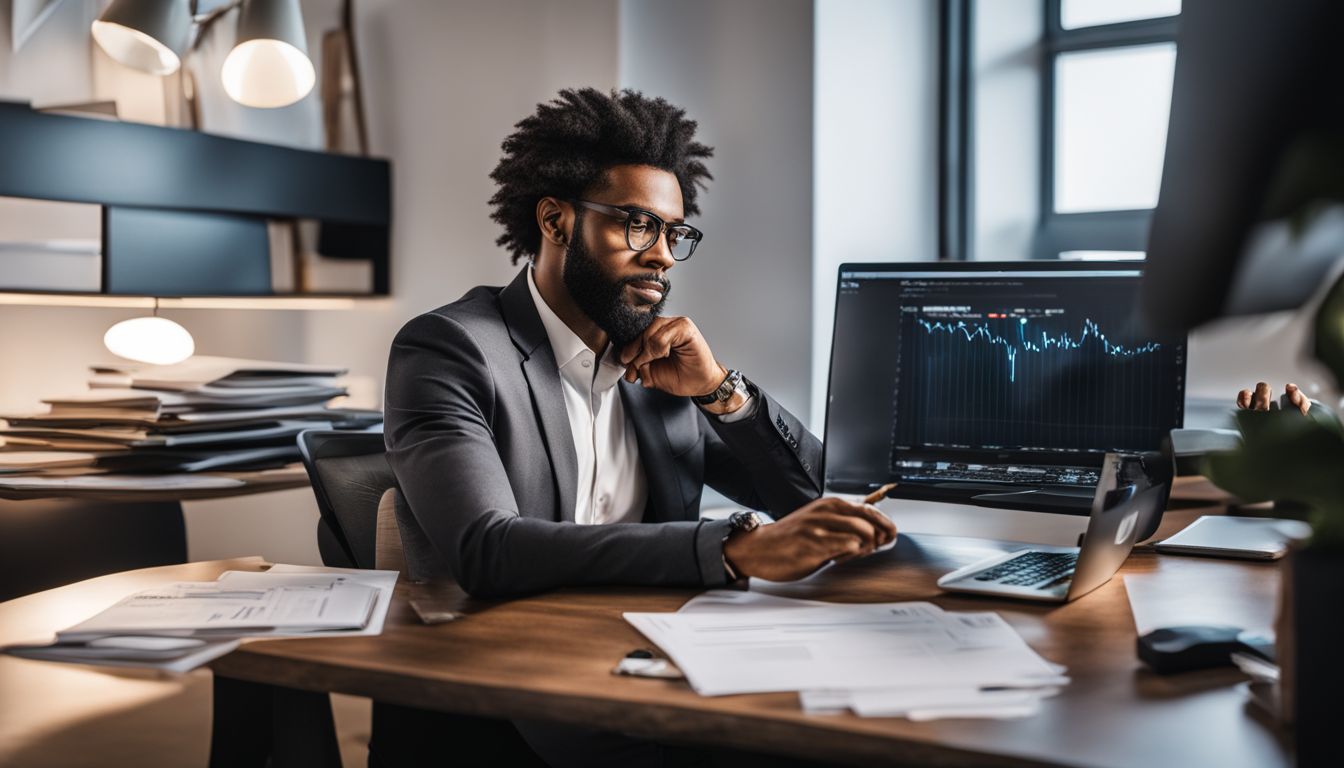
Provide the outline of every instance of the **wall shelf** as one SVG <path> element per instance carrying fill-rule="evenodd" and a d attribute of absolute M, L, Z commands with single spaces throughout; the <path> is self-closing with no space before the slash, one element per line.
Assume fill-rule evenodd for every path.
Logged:
<path fill-rule="evenodd" d="M 370 262 L 371 284 L 367 292 L 340 295 L 388 295 L 390 282 L 390 163 L 386 160 L 331 154 L 236 139 L 181 129 L 39 112 L 22 103 L 0 102 L 0 196 L 100 205 L 103 209 L 102 286 L 97 295 L 228 296 L 274 296 L 272 285 L 258 283 L 258 275 L 269 278 L 270 252 L 263 247 L 268 221 L 317 221 L 317 252 L 332 259 Z"/>

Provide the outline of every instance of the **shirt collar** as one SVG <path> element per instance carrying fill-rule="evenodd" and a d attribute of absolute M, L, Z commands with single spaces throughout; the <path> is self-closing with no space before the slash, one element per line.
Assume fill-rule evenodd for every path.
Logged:
<path fill-rule="evenodd" d="M 563 374 L 572 368 L 580 368 L 582 359 L 592 360 L 596 357 L 581 338 L 551 309 L 539 292 L 534 279 L 533 268 L 529 267 L 527 271 L 528 288 L 547 335 L 559 369 Z M 625 366 L 616 361 L 614 346 L 609 344 L 599 363 L 597 371 L 584 370 L 585 378 L 590 378 L 593 391 L 604 391 L 616 385 L 625 372 Z"/>

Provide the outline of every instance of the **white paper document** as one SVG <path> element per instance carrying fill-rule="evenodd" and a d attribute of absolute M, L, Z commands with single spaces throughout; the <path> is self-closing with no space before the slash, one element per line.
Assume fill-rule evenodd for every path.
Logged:
<path fill-rule="evenodd" d="M 786 598 L 754 591 L 714 590 L 691 599 L 675 614 L 626 614 L 627 620 L 652 640 L 682 669 L 693 688 L 704 695 L 798 690 L 801 708 L 812 715 L 851 712 L 864 717 L 905 717 L 916 721 L 949 718 L 1020 718 L 1036 714 L 1043 699 L 1053 695 L 1069 682 L 1065 668 L 1040 658 L 998 614 L 946 612 L 932 603 L 840 604 Z"/>
<path fill-rule="evenodd" d="M 377 594 L 368 622 L 363 628 L 343 630 L 327 630 L 322 632 L 321 637 L 358 636 L 376 636 L 381 634 L 394 592 L 399 573 L 392 570 L 352 569 L 316 566 L 277 564 L 264 573 L 233 571 L 224 573 L 219 579 L 230 586 L 238 586 L 248 576 L 260 576 L 290 580 L 291 585 L 301 584 L 306 579 L 316 579 L 319 584 L 333 576 L 339 576 L 351 582 L 375 589 Z M 278 630 L 269 636 L 277 636 L 281 634 Z"/>
<path fill-rule="evenodd" d="M 1251 631 L 1273 634 L 1275 601 L 1248 600 L 1243 592 L 1227 588 L 1228 575 L 1219 569 L 1183 573 L 1182 590 L 1174 590 L 1157 574 L 1126 574 L 1123 578 L 1137 632 L 1141 636 L 1161 627 L 1200 625 L 1222 625 L 1239 626 Z M 1188 598 L 1193 594 L 1200 595 L 1200 599 L 1194 602 Z"/>
<path fill-rule="evenodd" d="M 241 379 L 252 382 L 280 381 L 298 377 L 329 378 L 345 374 L 348 370 L 343 367 L 198 355 L 194 355 L 185 361 L 169 365 L 105 364 L 93 367 L 96 374 L 119 374 L 131 380 L 128 386 L 147 388 L 180 389 L 215 383 L 230 379 Z"/>
<path fill-rule="evenodd" d="M 882 689 L 800 691 L 800 703 L 805 712 L 821 714 L 851 711 L 862 717 L 906 717 L 913 720 L 928 720 L 955 717 L 1015 718 L 1035 714 L 1041 700 L 1059 692 L 1058 687 L 1024 688 L 986 688 L 964 687 L 909 687 Z"/>
<path fill-rule="evenodd" d="M 82 642 L 106 636 L 182 635 L 187 636 L 240 636 L 245 634 L 306 633 L 333 630 L 361 629 L 367 624 L 377 598 L 377 589 L 329 577 L 325 582 L 296 585 L 226 582 L 180 582 L 134 594 L 88 620 L 56 634 L 60 642 Z"/>
<path fill-rule="evenodd" d="M 1009 625 L 995 613 L 946 613 L 927 602 L 786 607 L 766 606 L 731 612 L 626 613 L 624 618 L 660 647 L 685 674 L 692 687 L 703 696 L 802 690 L 964 686 L 977 688 L 1031 684 L 1048 686 L 1061 680 L 1057 669 L 1033 652 Z"/>
<path fill-rule="evenodd" d="M 289 637 L 331 637 L 376 635 L 381 634 L 398 576 L 397 571 L 342 569 L 277 564 L 265 572 L 227 571 L 214 582 L 181 582 L 133 594 L 82 623 L 56 634 L 57 642 L 43 645 L 18 645 L 2 649 L 7 653 L 24 658 L 185 672 L 233 650 L 243 640 Z"/>

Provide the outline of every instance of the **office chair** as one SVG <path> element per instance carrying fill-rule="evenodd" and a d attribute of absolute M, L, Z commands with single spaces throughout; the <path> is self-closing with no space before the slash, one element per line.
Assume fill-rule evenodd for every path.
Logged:
<path fill-rule="evenodd" d="M 436 561 L 432 546 L 418 526 L 403 524 L 412 520 L 386 458 L 382 433 L 310 430 L 298 435 L 299 448 L 319 506 L 318 542 L 324 565 L 340 567 L 396 569 L 409 581 L 425 581 L 445 577 L 447 572 L 428 564 Z M 508 721 L 474 716 L 445 714 L 374 701 L 369 766 L 415 765 L 445 744 L 454 744 L 455 757 L 467 764 L 542 765 Z M 302 704 L 317 724 L 304 731 L 324 746 L 334 743 L 329 706 L 323 697 Z"/>
<path fill-rule="evenodd" d="M 319 549 L 324 565 L 370 569 L 376 567 L 377 510 L 385 492 L 395 487 L 395 479 L 385 457 L 382 433 L 329 430 L 307 430 L 297 437 L 303 462 L 310 479 L 320 514 L 317 532 Z"/>
<path fill-rule="evenodd" d="M 427 537 L 415 522 L 385 458 L 382 433 L 318 430 L 309 430 L 298 435 L 300 452 L 311 481 L 321 517 L 318 526 L 318 543 L 323 562 L 327 566 L 397 570 L 410 581 L 420 582 L 451 579 Z"/>

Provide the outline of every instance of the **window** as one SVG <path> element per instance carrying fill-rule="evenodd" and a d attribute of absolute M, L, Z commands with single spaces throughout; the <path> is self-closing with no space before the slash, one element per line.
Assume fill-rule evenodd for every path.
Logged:
<path fill-rule="evenodd" d="M 946 0 L 942 5 L 940 246 L 943 259 L 1070 258 L 1077 253 L 1142 252 L 1160 184 L 1175 61 L 1179 0 Z"/>
<path fill-rule="evenodd" d="M 1158 197 L 1176 54 L 1175 36 L 1180 0 L 1045 0 L 1045 32 L 1042 46 L 1040 220 L 1034 250 L 1037 257 L 1053 258 L 1070 251 L 1143 251 L 1146 247 L 1147 229 Z"/>

